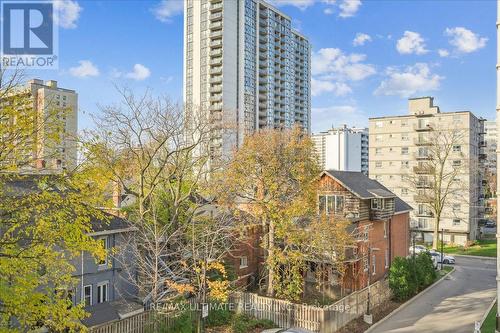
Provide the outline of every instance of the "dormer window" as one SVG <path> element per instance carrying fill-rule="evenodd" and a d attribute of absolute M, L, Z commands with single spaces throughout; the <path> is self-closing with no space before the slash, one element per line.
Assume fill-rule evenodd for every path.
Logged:
<path fill-rule="evenodd" d="M 371 199 L 371 208 L 374 210 L 381 210 L 385 208 L 385 200 L 381 198 L 374 198 L 376 199 Z"/>

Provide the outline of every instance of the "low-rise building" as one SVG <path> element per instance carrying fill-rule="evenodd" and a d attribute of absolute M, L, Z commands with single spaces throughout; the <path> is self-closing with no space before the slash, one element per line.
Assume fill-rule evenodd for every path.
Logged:
<path fill-rule="evenodd" d="M 329 170 L 323 172 L 320 177 L 319 202 L 319 211 L 343 219 L 347 219 L 353 223 L 348 227 L 357 244 L 347 250 L 346 270 L 341 283 L 343 289 L 348 293 L 366 287 L 368 283 L 381 279 L 386 276 L 391 264 L 396 257 L 407 257 L 410 245 L 409 214 L 413 208 L 377 181 L 369 178 L 360 172 Z"/>

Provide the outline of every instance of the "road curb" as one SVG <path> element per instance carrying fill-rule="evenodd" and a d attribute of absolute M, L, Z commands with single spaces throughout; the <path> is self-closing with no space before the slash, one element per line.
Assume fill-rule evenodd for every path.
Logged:
<path fill-rule="evenodd" d="M 458 254 L 446 253 L 445 251 L 444 255 L 445 254 L 457 257 L 462 257 L 474 259 L 480 259 L 495 260 L 498 258 L 494 257 L 480 256 L 468 255 Z"/>
<path fill-rule="evenodd" d="M 369 333 L 371 332 L 381 324 L 394 315 L 405 308 L 419 298 L 424 295 L 441 282 L 452 273 L 456 270 L 454 266 L 453 269 L 449 272 L 436 281 L 421 292 L 410 299 L 381 319 L 367 329 L 364 333 Z"/>
<path fill-rule="evenodd" d="M 497 300 L 496 296 L 495 299 L 492 301 L 487 310 L 480 321 L 480 327 L 482 326 L 489 313 L 495 304 Z"/>

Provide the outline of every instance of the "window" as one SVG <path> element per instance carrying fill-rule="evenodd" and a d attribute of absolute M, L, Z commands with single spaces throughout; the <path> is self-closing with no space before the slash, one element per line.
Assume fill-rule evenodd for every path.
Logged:
<path fill-rule="evenodd" d="M 409 136 L 408 133 L 405 133 L 401 134 L 401 140 L 403 141 L 407 141 L 409 140 Z"/>
<path fill-rule="evenodd" d="M 461 161 L 459 160 L 453 160 L 452 165 L 454 166 L 452 167 L 457 167 L 461 166 Z"/>
<path fill-rule="evenodd" d="M 374 255 L 372 255 L 372 275 L 375 275 L 376 273 L 376 256 Z"/>
<path fill-rule="evenodd" d="M 382 149 L 380 148 L 375 148 L 375 155 L 380 155 L 382 153 Z"/>
<path fill-rule="evenodd" d="M 105 282 L 99 283 L 97 286 L 97 303 L 101 303 L 109 301 L 108 300 L 108 288 L 109 282 L 107 281 Z"/>
<path fill-rule="evenodd" d="M 453 152 L 461 152 L 461 146 L 459 145 L 453 145 Z"/>
<path fill-rule="evenodd" d="M 368 258 L 369 257 L 365 256 L 363 258 L 363 263 L 364 271 L 367 272 L 369 267 Z"/>
<path fill-rule="evenodd" d="M 382 162 L 381 161 L 377 161 L 376 163 L 375 161 L 375 167 L 378 168 L 382 168 Z"/>
<path fill-rule="evenodd" d="M 408 155 L 409 151 L 409 148 L 407 147 L 402 147 L 401 150 L 401 154 L 404 155 Z"/>
<path fill-rule="evenodd" d="M 83 291 L 83 296 L 82 296 L 85 306 L 91 306 L 92 304 L 92 285 L 85 285 Z"/>
<path fill-rule="evenodd" d="M 371 205 L 372 209 L 379 210 L 384 208 L 384 199 L 380 198 L 376 198 L 371 200 Z"/>
<path fill-rule="evenodd" d="M 457 226 L 460 225 L 460 219 L 453 219 L 453 223 L 452 221 L 453 226 Z"/>
<path fill-rule="evenodd" d="M 387 238 L 387 221 L 384 221 L 384 238 Z"/>
<path fill-rule="evenodd" d="M 382 135 L 376 135 L 375 138 L 376 143 L 377 142 L 382 141 Z"/>
<path fill-rule="evenodd" d="M 106 252 L 107 253 L 108 248 L 108 238 L 106 237 L 102 237 L 104 238 L 100 238 L 99 240 L 101 243 L 103 247 L 103 248 Z M 105 258 L 100 260 L 99 259 L 98 265 L 100 269 L 105 268 L 107 265 L 107 254 L 106 255 Z"/>
<path fill-rule="evenodd" d="M 406 120 L 401 120 L 401 126 L 403 127 L 408 126 L 408 121 Z"/>
<path fill-rule="evenodd" d="M 388 268 L 389 266 L 389 253 L 387 249 L 385 251 L 385 268 Z"/>
<path fill-rule="evenodd" d="M 406 188 L 402 188 L 401 191 L 401 195 L 408 195 L 408 189 Z"/>
<path fill-rule="evenodd" d="M 383 122 L 381 121 L 377 121 L 375 124 L 376 127 L 379 128 L 383 127 Z"/>
<path fill-rule="evenodd" d="M 339 213 L 343 212 L 344 206 L 344 196 L 338 195 L 320 195 L 319 198 L 319 212 L 321 213 L 330 214 L 335 213 Z"/>
<path fill-rule="evenodd" d="M 459 213 L 461 210 L 460 204 L 458 203 L 459 204 L 455 203 L 457 204 L 453 204 L 453 213 Z"/>
<path fill-rule="evenodd" d="M 409 161 L 401 161 L 401 168 L 409 168 Z"/>
<path fill-rule="evenodd" d="M 240 269 L 243 268 L 249 267 L 248 266 L 248 260 L 247 256 L 244 256 L 240 257 Z"/>

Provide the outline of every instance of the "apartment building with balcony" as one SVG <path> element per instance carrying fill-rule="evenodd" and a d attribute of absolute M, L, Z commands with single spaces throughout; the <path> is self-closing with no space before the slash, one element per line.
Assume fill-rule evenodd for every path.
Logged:
<path fill-rule="evenodd" d="M 3 98 L 2 103 L 6 103 L 10 107 L 14 107 L 19 116 L 3 120 L 13 124 L 19 121 L 21 116 L 25 119 L 31 119 L 32 127 L 22 129 L 26 131 L 24 139 L 20 140 L 12 152 L 12 158 L 6 158 L 4 163 L 18 165 L 22 172 L 30 172 L 34 170 L 49 172 L 59 172 L 65 169 L 74 169 L 77 164 L 77 146 L 76 142 L 78 115 L 78 94 L 73 90 L 58 87 L 57 81 L 51 80 L 45 82 L 39 79 L 33 79 Z"/>
<path fill-rule="evenodd" d="M 203 113 L 203 118 L 209 120 L 211 130 L 210 151 L 213 159 L 229 156 L 234 148 L 241 144 L 245 136 L 261 129 L 270 128 L 289 128 L 297 124 L 310 133 L 310 57 L 311 47 L 307 38 L 292 28 L 291 18 L 262 0 L 184 0 L 184 102 L 186 106 Z"/>
<path fill-rule="evenodd" d="M 368 176 L 369 150 L 369 137 L 367 128 L 350 128 L 344 125 L 342 127 L 329 129 L 328 131 L 320 132 L 311 136 L 314 143 L 317 156 L 321 167 L 325 170 L 356 171 Z"/>
<path fill-rule="evenodd" d="M 486 159 L 485 166 L 487 170 L 496 173 L 496 169 L 497 158 L 496 154 L 497 146 L 497 130 L 496 121 L 494 120 L 492 121 L 485 121 L 484 126 L 485 134 L 484 139 L 486 147 L 485 146 Z"/>
<path fill-rule="evenodd" d="M 417 237 L 427 242 L 432 242 L 435 217 L 428 204 L 429 191 L 433 188 L 434 171 L 431 163 L 426 162 L 430 158 L 429 151 L 430 141 L 433 131 L 453 131 L 460 134 L 453 146 L 446 163 L 445 172 L 460 168 L 451 185 L 457 189 L 446 202 L 439 227 L 445 230 L 444 241 L 463 244 L 470 240 L 476 239 L 479 231 L 478 222 L 483 213 L 483 182 L 485 153 L 484 130 L 484 121 L 468 111 L 441 112 L 438 106 L 434 105 L 432 96 L 409 99 L 408 115 L 370 118 L 369 123 L 370 138 L 369 143 L 369 176 L 380 182 L 414 208 L 411 214 L 412 229 L 417 233 Z M 415 180 L 410 183 L 409 179 Z"/>

